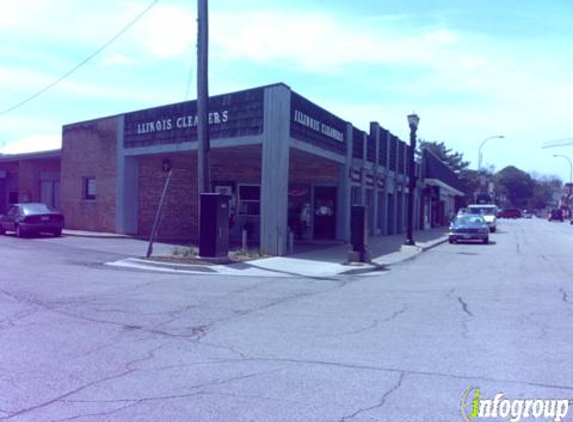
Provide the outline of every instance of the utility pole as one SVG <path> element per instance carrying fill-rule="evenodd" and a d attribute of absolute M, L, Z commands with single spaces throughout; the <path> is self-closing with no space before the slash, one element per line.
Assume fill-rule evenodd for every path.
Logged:
<path fill-rule="evenodd" d="M 197 46 L 198 56 L 197 104 L 198 122 L 197 126 L 198 136 L 198 193 L 200 201 L 200 193 L 210 193 L 210 168 L 209 155 L 210 149 L 209 126 L 208 116 L 209 112 L 208 107 L 208 6 L 208 0 L 198 0 L 198 42 Z"/>

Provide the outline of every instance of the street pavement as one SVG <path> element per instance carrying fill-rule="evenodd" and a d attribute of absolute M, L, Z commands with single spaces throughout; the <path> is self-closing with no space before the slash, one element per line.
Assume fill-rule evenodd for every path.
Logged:
<path fill-rule="evenodd" d="M 534 219 L 499 222 L 499 231 L 491 236 L 492 244 L 442 244 L 408 260 L 372 272 L 321 277 L 238 277 L 225 275 L 173 274 L 104 265 L 133 255 L 131 240 L 64 238 L 18 239 L 9 235 L 0 240 L 0 421 L 139 421 L 441 421 L 463 420 L 460 408 L 463 394 L 470 388 L 479 388 L 484 399 L 501 392 L 508 398 L 573 399 L 572 341 L 568 338 L 573 321 L 573 226 Z M 472 420 L 510 420 L 503 417 Z M 573 409 L 565 419 L 573 421 Z"/>

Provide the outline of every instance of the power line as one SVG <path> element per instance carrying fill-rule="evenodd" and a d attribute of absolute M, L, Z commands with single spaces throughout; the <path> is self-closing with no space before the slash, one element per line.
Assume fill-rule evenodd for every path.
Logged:
<path fill-rule="evenodd" d="M 195 66 L 195 62 L 190 65 L 188 75 L 186 89 L 185 100 L 189 100 L 190 95 L 191 87 L 193 80 L 194 73 L 193 71 Z"/>
<path fill-rule="evenodd" d="M 549 148 L 573 145 L 573 138 L 564 138 L 566 139 L 561 139 L 550 141 L 548 141 L 544 142 L 542 148 Z"/>
<path fill-rule="evenodd" d="M 47 85 L 46 86 L 29 97 L 10 107 L 1 111 L 0 112 L 0 116 L 8 113 L 24 105 L 38 97 L 70 76 L 96 56 L 116 40 L 135 24 L 140 19 L 153 7 L 161 0 L 155 0 L 141 12 L 122 29 L 100 47 L 93 53 L 60 77 Z"/>

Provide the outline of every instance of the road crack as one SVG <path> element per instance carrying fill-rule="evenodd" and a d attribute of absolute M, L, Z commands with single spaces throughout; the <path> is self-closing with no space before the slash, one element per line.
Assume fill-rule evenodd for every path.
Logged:
<path fill-rule="evenodd" d="M 393 386 L 387 391 L 383 395 L 378 403 L 372 406 L 366 408 L 362 408 L 358 410 L 352 414 L 344 416 L 338 422 L 344 422 L 354 418 L 360 414 L 371 411 L 371 410 L 378 409 L 384 406 L 386 402 L 387 398 L 400 388 L 406 375 L 405 372 L 401 372 L 398 380 L 394 386 Z"/>
<path fill-rule="evenodd" d="M 472 317 L 474 317 L 474 314 L 469 310 L 468 305 L 462 298 L 461 296 L 458 296 L 458 302 L 462 305 L 462 309 L 464 312 Z"/>
<path fill-rule="evenodd" d="M 570 299 L 569 301 L 568 293 L 562 288 L 559 289 L 559 290 L 562 294 L 562 301 L 566 303 L 571 303 Z"/>
<path fill-rule="evenodd" d="M 395 319 L 396 318 L 400 315 L 404 313 L 408 309 L 407 305 L 403 305 L 403 307 L 399 310 L 394 312 L 393 314 L 386 318 L 381 321 L 385 322 L 388 322 Z"/>

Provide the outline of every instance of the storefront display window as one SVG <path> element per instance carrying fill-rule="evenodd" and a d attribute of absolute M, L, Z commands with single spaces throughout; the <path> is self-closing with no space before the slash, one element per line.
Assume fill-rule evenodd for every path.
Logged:
<path fill-rule="evenodd" d="M 239 200 L 238 213 L 239 215 L 250 216 L 260 216 L 260 185 L 239 185 L 238 193 L 239 192 L 238 198 Z"/>

